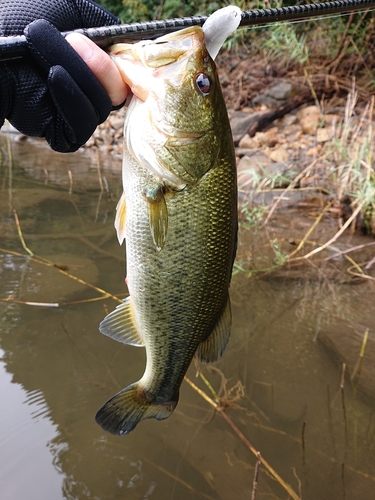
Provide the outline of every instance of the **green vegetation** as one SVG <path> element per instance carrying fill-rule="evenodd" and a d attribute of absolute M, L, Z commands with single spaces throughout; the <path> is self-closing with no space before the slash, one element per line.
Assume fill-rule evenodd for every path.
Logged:
<path fill-rule="evenodd" d="M 126 23 L 156 19 L 180 17 L 209 14 L 222 7 L 228 4 L 228 2 L 220 1 L 216 1 L 180 0 L 118 0 L 97 0 L 97 2 L 119 17 L 121 21 Z"/>
<path fill-rule="evenodd" d="M 270 29 L 269 33 L 264 43 L 263 47 L 267 54 L 268 59 L 272 61 L 278 60 L 280 63 L 288 65 L 292 62 L 296 62 L 303 64 L 307 62 L 309 58 L 309 50 L 307 42 L 308 38 L 307 33 L 298 33 L 293 24 L 281 24 Z"/>
<path fill-rule="evenodd" d="M 355 14 L 325 18 L 324 22 L 320 19 L 305 22 L 273 24 L 260 28 L 237 30 L 226 43 L 226 49 L 250 51 L 252 55 L 259 54 L 267 61 L 280 68 L 288 69 L 296 67 L 309 68 L 316 63 L 324 65 L 332 75 L 340 64 L 347 74 L 362 71 L 367 72 L 367 78 L 371 78 L 375 87 L 375 78 L 373 73 L 375 46 L 375 18 L 369 13 L 364 12 Z M 236 4 L 243 10 L 288 6 L 298 3 L 294 0 L 285 0 L 244 2 L 240 0 L 230 1 L 221 0 L 96 0 L 104 7 L 120 18 L 123 23 L 209 14 L 228 4 Z M 346 58 L 350 61 L 345 64 Z"/>
<path fill-rule="evenodd" d="M 336 188 L 335 197 L 345 205 L 349 205 L 352 212 L 357 210 L 360 215 L 357 223 L 366 234 L 375 235 L 375 178 L 373 153 L 374 135 L 372 117 L 374 101 L 365 106 L 361 117 L 355 117 L 354 110 L 359 96 L 354 87 L 348 96 L 344 121 L 331 142 L 327 146 L 331 151 L 335 166 L 331 175 L 333 184 Z"/>

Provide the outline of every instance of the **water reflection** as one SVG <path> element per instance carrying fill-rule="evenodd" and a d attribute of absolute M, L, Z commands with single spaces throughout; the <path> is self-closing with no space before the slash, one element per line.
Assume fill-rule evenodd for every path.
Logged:
<path fill-rule="evenodd" d="M 182 386 L 179 406 L 171 418 L 162 422 L 145 421 L 131 434 L 122 439 L 105 433 L 94 423 L 95 412 L 108 397 L 142 375 L 145 361 L 143 350 L 119 344 L 99 334 L 98 325 L 105 315 L 105 306 L 112 310 L 116 304 L 111 300 L 89 302 L 101 294 L 59 273 L 58 267 L 114 294 L 125 294 L 123 249 L 118 246 L 113 226 L 115 206 L 121 189 L 119 168 L 97 168 L 97 161 L 81 155 L 51 156 L 48 150 L 15 143 L 11 191 L 8 164 L 1 166 L 0 231 L 0 299 L 10 298 L 13 302 L 0 302 L 0 344 L 2 350 L 1 395 L 6 404 L 0 414 L 0 481 L 7 500 L 32 499 L 172 499 L 205 498 L 229 500 L 251 498 L 255 458 L 226 422 L 187 383 Z M 241 382 L 245 395 L 226 411 L 229 416 L 286 482 L 305 499 L 374 498 L 375 478 L 375 422 L 373 401 L 346 377 L 344 391 L 340 391 L 341 364 L 330 355 L 333 340 L 353 329 L 361 336 L 367 327 L 373 342 L 372 282 L 354 284 L 338 261 L 329 261 L 326 267 L 308 267 L 279 271 L 261 279 L 240 272 L 234 277 L 232 289 L 234 323 L 232 338 L 224 358 L 215 364 L 216 371 L 204 370 L 212 385 L 233 400 Z M 240 233 L 239 263 L 246 268 L 250 248 L 252 263 L 260 267 L 267 258 L 262 234 L 246 229 Z M 287 498 L 287 493 L 261 466 L 257 498 Z M 307 221 L 284 215 L 270 231 L 289 232 L 293 238 Z M 54 267 L 33 260 L 21 246 L 12 209 L 16 209 L 27 246 L 35 253 L 58 266 Z M 360 342 L 346 362 L 352 371 L 360 349 Z M 188 376 L 207 392 L 192 366 Z M 102 191 L 98 178 L 105 178 L 109 189 Z M 43 303 L 50 306 L 27 306 L 24 302 Z"/>
<path fill-rule="evenodd" d="M 38 390 L 28 394 L 20 384 L 12 380 L 12 375 L 6 371 L 4 362 L 0 362 L 0 393 L 3 404 L 0 414 L 0 426 L 2 430 L 0 438 L 1 460 L 0 474 L 1 494 L 4 499 L 14 500 L 27 497 L 48 500 L 61 497 L 62 478 L 51 463 L 51 456 L 48 446 L 57 434 L 57 429 L 49 417 L 49 410 L 42 393 Z M 0 350 L 0 357 L 4 358 L 5 352 Z"/>

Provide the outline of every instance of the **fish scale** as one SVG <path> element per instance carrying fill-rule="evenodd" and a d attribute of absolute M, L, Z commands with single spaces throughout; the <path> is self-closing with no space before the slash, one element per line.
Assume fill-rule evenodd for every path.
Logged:
<path fill-rule="evenodd" d="M 236 226 L 236 207 L 235 178 L 230 179 L 225 168 L 212 172 L 191 192 L 178 194 L 167 202 L 169 226 L 168 238 L 161 259 L 151 239 L 146 204 L 142 193 L 147 182 L 146 177 L 138 174 L 136 164 L 133 172 L 130 168 L 124 180 L 124 185 L 131 185 L 132 210 L 137 214 L 137 218 L 129 215 L 129 219 L 134 221 L 127 229 L 127 260 L 131 263 L 128 283 L 134 297 L 135 311 L 142 311 L 139 317 L 134 317 L 138 328 L 142 333 L 146 343 L 154 347 L 148 356 L 152 367 L 156 360 L 162 360 L 172 382 L 171 397 L 180 383 L 184 373 L 175 382 L 172 370 L 182 372 L 178 363 L 172 366 L 163 362 L 169 348 L 165 337 L 176 337 L 181 344 L 193 342 L 193 346 L 185 357 L 181 356 L 176 359 L 187 369 L 200 341 L 211 333 L 227 293 L 231 269 L 228 265 L 228 247 Z M 160 325 L 161 342 L 157 342 L 154 325 Z M 200 230 L 187 231 L 188 226 L 196 225 L 198 220 L 200 224 Z M 230 202 L 218 205 L 218 195 L 224 201 Z M 220 190 L 211 189 L 217 183 L 221 185 Z M 154 369 L 155 378 L 159 377 L 158 370 Z M 232 167 L 228 161 L 227 170 Z M 222 227 L 226 220 L 227 228 Z M 184 294 L 180 295 L 183 287 Z"/>

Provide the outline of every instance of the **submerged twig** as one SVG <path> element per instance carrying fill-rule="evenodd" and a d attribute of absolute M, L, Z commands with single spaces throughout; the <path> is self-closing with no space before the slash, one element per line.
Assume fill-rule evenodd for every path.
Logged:
<path fill-rule="evenodd" d="M 299 243 L 296 249 L 293 251 L 288 255 L 288 259 L 289 259 L 294 255 L 299 252 L 299 251 L 304 245 L 307 239 L 319 223 L 323 217 L 324 215 L 329 209 L 332 205 L 332 202 L 330 202 L 324 208 L 307 232 Z"/>
<path fill-rule="evenodd" d="M 261 455 L 259 451 L 256 456 L 257 457 L 254 474 L 253 486 L 251 500 L 256 500 L 256 493 L 258 482 L 259 470 L 261 463 Z"/>
<path fill-rule="evenodd" d="M 206 499 L 212 500 L 212 497 L 202 492 L 195 489 L 188 483 L 179 477 L 175 475 L 166 469 L 162 467 L 154 462 L 146 458 L 143 458 L 144 461 L 148 463 L 167 476 L 171 478 L 175 481 L 176 481 L 187 489 L 193 494 Z"/>
<path fill-rule="evenodd" d="M 336 452 L 336 446 L 334 428 L 332 414 L 331 407 L 331 403 L 330 388 L 328 384 L 327 386 L 327 400 L 328 420 L 328 426 L 329 434 L 331 438 L 332 446 L 334 453 L 334 454 L 337 459 Z"/>
<path fill-rule="evenodd" d="M 199 375 L 211 392 L 214 398 L 215 403 L 219 404 L 220 402 L 220 398 L 210 383 L 200 370 L 199 372 Z"/>
<path fill-rule="evenodd" d="M 372 281 L 375 281 L 375 278 L 372 276 L 365 274 L 361 268 L 360 268 L 359 272 L 355 272 L 351 269 L 354 267 L 356 269 L 358 269 L 358 264 L 350 266 L 347 270 L 348 274 L 349 274 L 352 276 L 358 277 Z"/>
<path fill-rule="evenodd" d="M 296 260 L 307 259 L 315 254 L 320 252 L 329 246 L 336 241 L 341 234 L 347 229 L 360 212 L 367 200 L 363 200 L 357 207 L 351 215 L 339 230 L 335 234 L 332 238 L 322 245 L 309 252 L 308 254 L 298 257 L 291 259 L 294 261 Z"/>
<path fill-rule="evenodd" d="M 13 205 L 13 190 L 12 192 L 13 185 L 12 187 L 13 181 L 13 160 L 11 143 L 10 136 L 10 135 L 8 131 L 7 138 L 7 144 L 8 166 L 8 199 L 9 209 L 12 209 Z"/>
<path fill-rule="evenodd" d="M 375 242 L 370 242 L 368 243 L 367 243 L 351 247 L 351 248 L 345 250 L 341 250 L 334 254 L 324 259 L 326 261 L 332 260 L 336 258 L 347 254 L 354 251 L 361 250 L 364 248 L 375 245 Z M 366 265 L 365 269 L 367 270 L 368 269 L 368 265 Z M 332 248 L 336 249 L 333 247 L 332 247 Z"/>
<path fill-rule="evenodd" d="M 343 415 L 344 421 L 345 441 L 345 447 L 347 451 L 348 441 L 348 434 L 347 417 L 346 412 L 345 395 L 344 391 L 345 381 L 346 363 L 343 363 L 342 366 L 341 378 L 340 383 L 340 387 L 342 402 Z"/>
<path fill-rule="evenodd" d="M 369 331 L 368 327 L 364 333 L 363 337 L 360 351 L 358 359 L 353 371 L 351 378 L 352 383 L 354 383 L 358 381 L 361 372 L 363 360 L 364 355 L 367 343 Z"/>
<path fill-rule="evenodd" d="M 34 256 L 34 254 L 27 246 L 23 237 L 22 231 L 20 225 L 18 216 L 16 210 L 13 210 L 16 226 L 19 238 L 24 249 L 29 255 Z"/>
<path fill-rule="evenodd" d="M 25 301 L 13 298 L 13 297 L 0 298 L 0 302 L 9 302 L 18 304 L 31 306 L 38 307 L 49 307 L 54 308 L 63 307 L 71 305 L 76 305 L 89 303 L 104 300 L 111 296 L 104 295 L 103 296 L 90 298 L 91 299 L 84 299 L 75 301 L 61 302 L 45 302 Z M 121 302 L 120 298 L 121 294 L 116 298 Z M 108 308 L 106 314 L 108 314 Z M 128 294 L 124 294 L 125 296 Z M 113 298 L 114 296 L 110 297 Z"/>
<path fill-rule="evenodd" d="M 306 421 L 304 421 L 302 427 L 301 437 L 302 453 L 302 462 L 304 466 L 306 464 L 305 449 L 305 435 Z"/>
<path fill-rule="evenodd" d="M 18 233 L 22 246 L 26 252 L 30 255 L 30 260 L 43 265 L 50 267 L 54 267 L 58 272 L 71 279 L 94 290 L 102 295 L 101 299 L 102 298 L 111 298 L 117 302 L 122 303 L 122 300 L 108 292 L 71 274 L 57 266 L 50 260 L 35 254 L 29 249 L 23 237 L 22 231 L 18 217 L 16 211 L 14 211 L 14 215 L 16 223 Z M 0 252 L 7 253 L 18 256 L 23 257 L 25 256 L 18 252 L 0 248 Z M 55 303 L 44 303 L 45 306 L 50 307 L 60 307 Z M 24 302 L 28 305 L 40 305 L 40 303 Z M 7 299 L 7 301 L 12 301 L 12 299 Z M 94 300 L 100 300 L 95 298 Z M 4 299 L 0 299 L 0 300 L 4 301 Z M 88 299 L 88 301 L 92 299 Z"/>
<path fill-rule="evenodd" d="M 241 440 L 257 458 L 259 452 L 256 449 L 246 437 L 234 423 L 226 413 L 221 406 L 220 406 L 206 394 L 193 383 L 186 375 L 185 378 L 186 382 L 201 396 L 212 406 L 213 406 L 226 421 Z M 273 477 L 287 492 L 293 500 L 301 500 L 300 498 L 292 488 L 291 486 L 286 483 L 262 456 L 262 462 L 265 467 L 268 471 Z"/>
<path fill-rule="evenodd" d="M 69 184 L 69 194 L 70 196 L 73 192 L 73 178 L 71 170 L 68 170 Z"/>

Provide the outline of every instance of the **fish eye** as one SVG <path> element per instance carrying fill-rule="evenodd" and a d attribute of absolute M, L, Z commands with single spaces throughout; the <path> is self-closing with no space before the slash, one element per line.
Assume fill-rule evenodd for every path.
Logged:
<path fill-rule="evenodd" d="M 196 84 L 198 88 L 203 95 L 208 95 L 211 89 L 211 82 L 208 76 L 203 73 L 199 73 L 196 77 Z"/>

